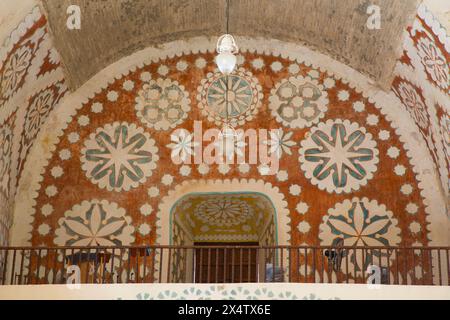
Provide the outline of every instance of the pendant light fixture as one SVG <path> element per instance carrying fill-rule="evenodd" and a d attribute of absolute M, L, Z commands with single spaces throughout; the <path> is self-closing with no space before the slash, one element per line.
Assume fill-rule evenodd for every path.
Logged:
<path fill-rule="evenodd" d="M 229 0 L 226 0 L 226 33 L 219 38 L 217 43 L 216 50 L 218 54 L 216 58 L 216 63 L 220 71 L 225 75 L 227 75 L 233 72 L 236 66 L 237 60 L 235 55 L 239 49 L 233 36 L 229 32 Z"/>
<path fill-rule="evenodd" d="M 229 34 L 229 0 L 226 0 L 226 34 L 222 35 L 218 40 L 216 49 L 218 54 L 216 58 L 216 63 L 220 71 L 225 77 L 225 117 L 223 126 L 220 132 L 220 142 L 226 159 L 231 160 L 234 158 L 236 144 L 238 140 L 238 136 L 236 131 L 230 122 L 229 117 L 229 99 L 230 91 L 229 76 L 234 70 L 236 66 L 237 60 L 235 55 L 239 50 L 232 35 Z"/>

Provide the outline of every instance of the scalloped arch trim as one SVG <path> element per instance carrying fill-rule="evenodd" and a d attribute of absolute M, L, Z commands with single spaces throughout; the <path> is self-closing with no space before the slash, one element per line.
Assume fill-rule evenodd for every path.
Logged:
<path fill-rule="evenodd" d="M 277 231 L 283 231 L 277 233 L 278 245 L 290 245 L 290 215 L 284 195 L 280 192 L 279 188 L 262 180 L 248 179 L 228 179 L 226 180 L 188 180 L 170 190 L 167 196 L 163 197 L 158 208 L 156 225 L 157 227 L 157 243 L 166 245 L 171 243 L 170 234 L 171 219 L 170 215 L 173 207 L 176 202 L 189 194 L 202 193 L 252 193 L 261 194 L 267 197 L 271 202 L 274 208 L 275 220 Z"/>

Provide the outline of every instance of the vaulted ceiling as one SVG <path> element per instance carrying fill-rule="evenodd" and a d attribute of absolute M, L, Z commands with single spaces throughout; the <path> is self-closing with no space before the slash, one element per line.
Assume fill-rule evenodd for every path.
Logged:
<path fill-rule="evenodd" d="M 419 0 L 406 0 L 402 1 L 380 0 L 375 1 L 361 0 L 285 0 L 281 1 L 265 0 L 230 0 L 229 15 L 229 30 L 232 34 L 240 36 L 269 38 L 304 44 L 329 55 L 349 65 L 370 77 L 382 87 L 388 88 L 392 79 L 392 72 L 396 61 L 401 54 L 402 35 L 407 26 L 412 23 Z M 60 53 L 70 85 L 74 90 L 103 68 L 123 57 L 149 46 L 154 46 L 174 40 L 185 39 L 195 36 L 218 36 L 226 31 L 226 0 L 111 0 L 107 1 L 75 0 L 43 0 L 56 47 Z M 66 26 L 67 17 L 66 8 L 72 4 L 79 5 L 81 9 L 81 30 L 69 30 Z M 369 30 L 366 26 L 368 18 L 367 7 L 373 3 L 381 8 L 382 25 L 380 30 Z"/>

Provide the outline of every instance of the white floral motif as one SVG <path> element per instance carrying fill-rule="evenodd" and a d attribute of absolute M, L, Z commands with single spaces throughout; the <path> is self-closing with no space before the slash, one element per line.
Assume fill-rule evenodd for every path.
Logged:
<path fill-rule="evenodd" d="M 155 145 L 155 141 L 151 139 L 149 134 L 132 124 L 122 123 L 114 122 L 116 123 L 104 125 L 105 127 L 97 129 L 96 133 L 91 134 L 89 138 L 85 143 L 81 156 L 82 168 L 89 179 L 94 183 L 98 184 L 100 188 L 105 188 L 110 191 L 114 190 L 119 191 L 123 190 L 127 191 L 138 186 L 145 181 L 147 177 L 151 176 L 153 171 L 156 167 L 156 163 L 159 159 L 157 154 L 158 149 Z"/>
<path fill-rule="evenodd" d="M 157 70 L 157 73 L 163 77 L 167 76 L 167 75 L 169 72 L 169 68 L 165 65 L 160 65 Z M 152 78 L 147 79 L 149 80 L 142 80 L 144 81 L 148 81 Z"/>
<path fill-rule="evenodd" d="M 393 146 L 388 149 L 387 154 L 390 158 L 394 159 L 398 158 L 398 157 L 400 154 L 400 150 L 396 147 Z"/>
<path fill-rule="evenodd" d="M 142 205 L 140 209 L 140 213 L 145 216 L 149 216 L 153 211 L 153 209 L 151 205 L 149 204 L 146 204 Z"/>
<path fill-rule="evenodd" d="M 143 82 L 149 82 L 152 78 L 152 76 L 150 72 L 149 72 L 146 71 L 141 73 L 140 78 Z M 163 66 L 162 64 L 158 69 L 158 74 L 160 70 L 160 69 L 165 67 L 166 70 L 168 71 L 167 67 Z"/>
<path fill-rule="evenodd" d="M 270 140 L 264 141 L 264 144 L 271 146 L 269 150 L 270 154 L 276 154 L 279 159 L 280 159 L 284 151 L 287 155 L 292 155 L 291 148 L 297 144 L 294 141 L 290 140 L 294 132 L 289 132 L 285 134 L 281 128 L 277 130 L 270 130 Z"/>
<path fill-rule="evenodd" d="M 198 170 L 197 168 L 198 172 L 202 175 L 205 175 L 209 173 L 210 169 L 208 165 L 204 163 L 203 163 L 199 165 L 198 166 Z"/>
<path fill-rule="evenodd" d="M 53 167 L 51 171 L 51 175 L 55 178 L 58 178 L 62 176 L 64 172 L 63 173 L 63 169 L 59 166 L 54 166 L 56 167 Z"/>
<path fill-rule="evenodd" d="M 93 103 L 91 107 L 91 111 L 95 113 L 99 113 L 103 111 L 103 105 L 101 103 L 97 102 L 95 103 Z"/>
<path fill-rule="evenodd" d="M 194 215 L 203 222 L 212 226 L 218 226 L 220 227 L 225 226 L 229 227 L 238 225 L 245 222 L 250 218 L 254 216 L 254 212 L 251 206 L 245 201 L 232 197 L 215 196 L 202 202 L 195 208 Z"/>
<path fill-rule="evenodd" d="M 264 66 L 264 60 L 261 58 L 257 58 L 255 59 L 251 62 L 251 63 L 254 69 L 259 70 L 263 68 Z"/>
<path fill-rule="evenodd" d="M 338 99 L 341 101 L 347 101 L 349 99 L 350 95 L 348 91 L 346 90 L 343 90 L 339 91 L 338 95 Z"/>
<path fill-rule="evenodd" d="M 139 233 L 143 236 L 147 236 L 150 232 L 151 230 L 150 226 L 146 223 L 144 223 L 140 225 L 138 229 Z"/>
<path fill-rule="evenodd" d="M 385 206 L 374 200 L 370 201 L 366 198 L 361 199 L 357 198 L 339 203 L 328 211 L 328 215 L 324 216 L 321 224 L 319 228 L 319 237 L 322 245 L 332 245 L 337 238 L 344 239 L 344 246 L 373 246 L 378 247 L 399 245 L 401 241 L 400 235 L 401 231 L 398 225 L 398 220 L 394 217 L 392 212 L 387 210 Z M 357 265 L 357 270 L 365 270 L 367 265 L 370 261 L 367 254 L 364 262 L 362 256 L 351 253 L 349 263 Z M 349 270 L 354 270 L 352 266 Z"/>
<path fill-rule="evenodd" d="M 401 193 L 407 196 L 410 195 L 413 191 L 413 186 L 412 188 L 411 184 L 404 184 L 400 189 Z"/>
<path fill-rule="evenodd" d="M 282 182 L 287 181 L 289 176 L 288 177 L 288 172 L 285 170 L 281 170 L 277 172 L 276 177 L 278 181 Z"/>
<path fill-rule="evenodd" d="M 41 224 L 38 228 L 38 230 L 37 230 L 40 235 L 45 236 L 50 232 L 50 226 L 47 224 Z"/>
<path fill-rule="evenodd" d="M 421 228 L 420 224 L 417 222 L 415 221 L 410 224 L 409 228 L 412 233 L 416 233 L 420 232 Z"/>
<path fill-rule="evenodd" d="M 257 79 L 249 72 L 241 68 L 231 75 L 227 76 L 220 73 L 209 73 L 206 79 L 203 79 L 198 89 L 198 93 L 197 97 L 202 114 L 210 121 L 219 126 L 228 123 L 233 126 L 242 125 L 247 121 L 252 120 L 258 111 L 263 97 L 262 90 Z"/>
<path fill-rule="evenodd" d="M 52 185 L 48 186 L 45 190 L 45 192 L 48 197 L 52 197 L 56 195 L 58 192 L 58 190 L 56 186 Z"/>
<path fill-rule="evenodd" d="M 167 174 L 162 177 L 161 181 L 164 185 L 168 186 L 172 184 L 174 179 L 172 175 L 168 174 Z"/>
<path fill-rule="evenodd" d="M 306 221 L 302 221 L 302 222 L 298 224 L 297 229 L 302 233 L 307 233 L 309 232 L 311 228 L 310 224 Z"/>
<path fill-rule="evenodd" d="M 410 214 L 413 215 L 417 213 L 419 208 L 418 207 L 415 203 L 408 203 L 406 207 L 406 211 Z"/>
<path fill-rule="evenodd" d="M 419 56 L 421 57 L 422 63 L 425 67 L 426 71 L 437 84 L 441 89 L 447 90 L 449 86 L 449 76 L 450 72 L 448 64 L 440 49 L 428 38 L 423 37 L 419 39 L 417 46 Z"/>
<path fill-rule="evenodd" d="M 51 87 L 40 92 L 33 100 L 28 112 L 26 116 L 25 128 L 24 132 L 26 139 L 30 140 L 34 138 L 37 134 L 42 124 L 46 119 L 50 111 L 54 104 L 54 92 Z"/>
<path fill-rule="evenodd" d="M 305 128 L 319 122 L 320 119 L 324 117 L 325 113 L 328 109 L 328 95 L 323 86 L 318 83 L 318 81 L 308 77 L 297 76 L 286 79 L 278 83 L 272 91 L 269 100 L 269 107 L 273 116 L 275 117 L 277 121 L 287 127 L 294 128 Z"/>
<path fill-rule="evenodd" d="M 294 196 L 296 196 L 300 195 L 302 189 L 299 185 L 295 184 L 294 184 L 289 187 L 289 193 Z"/>
<path fill-rule="evenodd" d="M 167 130 L 175 127 L 180 124 L 185 120 L 190 109 L 190 101 L 188 93 L 185 91 L 183 86 L 178 84 L 178 82 L 160 78 L 151 81 L 143 86 L 142 90 L 139 91 L 135 107 L 138 118 L 148 127 L 158 130 Z"/>
<path fill-rule="evenodd" d="M 304 214 L 308 211 L 309 207 L 306 203 L 302 202 L 299 202 L 296 207 L 297 212 L 300 214 Z"/>
<path fill-rule="evenodd" d="M 128 80 L 123 83 L 123 87 L 126 91 L 130 91 L 133 90 L 134 86 L 134 82 L 132 80 Z"/>
<path fill-rule="evenodd" d="M 190 166 L 186 165 L 182 165 L 184 166 L 181 166 L 179 171 L 182 176 L 188 176 L 190 175 L 192 170 Z"/>
<path fill-rule="evenodd" d="M 109 91 L 107 94 L 107 99 L 112 102 L 114 102 L 118 100 L 118 93 L 115 91 Z"/>
<path fill-rule="evenodd" d="M 131 223 L 131 218 L 126 215 L 125 209 L 121 208 L 115 203 L 111 203 L 105 200 L 93 200 L 91 201 L 84 201 L 80 204 L 75 205 L 71 210 L 67 211 L 58 223 L 59 227 L 55 232 L 56 236 L 54 240 L 55 244 L 61 246 L 107 246 L 130 245 L 134 240 L 134 228 Z"/>
<path fill-rule="evenodd" d="M 399 93 L 401 97 L 403 102 L 406 106 L 409 112 L 419 127 L 427 131 L 429 124 L 428 116 L 425 105 L 422 99 L 416 89 L 410 84 L 405 82 L 401 82 L 398 87 Z"/>
<path fill-rule="evenodd" d="M 61 160 L 67 160 L 71 158 L 71 154 L 70 150 L 66 149 L 64 149 L 59 152 L 59 156 Z"/>
<path fill-rule="evenodd" d="M 16 91 L 18 86 L 22 80 L 31 62 L 32 56 L 32 49 L 28 46 L 22 46 L 6 61 L 3 73 L 0 79 L 0 100 L 6 100 Z"/>
<path fill-rule="evenodd" d="M 406 168 L 402 165 L 397 165 L 394 169 L 395 174 L 401 176 L 403 176 L 406 172 Z"/>
<path fill-rule="evenodd" d="M 152 197 L 153 198 L 158 196 L 159 195 L 159 191 L 158 187 L 153 186 L 148 189 L 148 193 L 149 197 Z"/>
<path fill-rule="evenodd" d="M 373 173 L 377 170 L 378 158 L 378 150 L 371 134 L 366 132 L 365 128 L 359 127 L 358 123 L 351 123 L 347 120 L 336 119 L 321 123 L 312 129 L 309 137 L 301 142 L 300 156 L 299 160 L 306 177 L 315 185 L 321 189 L 329 192 L 346 193 L 359 189 L 361 185 L 366 185 L 368 181 L 373 177 Z"/>
<path fill-rule="evenodd" d="M 362 101 L 358 101 L 354 103 L 353 104 L 353 108 L 355 111 L 356 112 L 363 112 L 365 109 L 365 105 Z"/>
<path fill-rule="evenodd" d="M 228 173 L 231 169 L 231 167 L 227 164 L 219 164 L 218 167 L 218 171 L 223 175 L 229 174 Z"/>
<path fill-rule="evenodd" d="M 193 140 L 193 134 L 189 133 L 186 129 L 181 129 L 172 134 L 171 135 L 171 143 L 166 146 L 172 150 L 171 155 L 172 160 L 180 160 L 184 162 L 189 157 L 193 156 L 195 153 L 194 148 L 199 144 Z"/>
<path fill-rule="evenodd" d="M 446 113 L 441 117 L 440 122 L 440 129 L 442 136 L 442 141 L 444 146 L 444 150 L 449 160 L 450 158 L 450 116 Z"/>
<path fill-rule="evenodd" d="M 42 206 L 41 211 L 42 215 L 46 216 L 46 217 L 52 214 L 54 210 L 53 206 L 50 205 L 50 204 L 46 204 Z"/>
<path fill-rule="evenodd" d="M 295 75 L 299 73 L 300 72 L 300 68 L 298 64 L 296 63 L 291 63 L 293 64 L 289 65 L 288 70 L 290 74 Z"/>
<path fill-rule="evenodd" d="M 200 69 L 204 69 L 202 68 L 206 67 L 207 63 L 205 59 L 201 57 L 197 59 L 196 58 L 195 65 L 196 67 Z"/>
<path fill-rule="evenodd" d="M 81 126 L 85 126 L 89 125 L 90 121 L 89 117 L 85 115 L 83 115 L 79 117 L 77 123 Z"/>
<path fill-rule="evenodd" d="M 271 67 L 271 69 L 275 72 L 279 72 L 283 67 L 283 65 L 278 61 L 276 61 L 272 63 L 270 67 Z"/>
<path fill-rule="evenodd" d="M 73 132 L 68 135 L 68 139 L 70 143 L 74 143 L 78 142 L 80 137 L 78 133 L 74 132 Z"/>
<path fill-rule="evenodd" d="M 12 146 L 13 134 L 11 129 L 8 125 L 3 125 L 0 129 L 0 190 L 3 190 L 7 195 L 9 190 L 8 186 L 9 182 L 9 170 L 11 166 L 11 158 Z"/>
<path fill-rule="evenodd" d="M 243 163 L 238 166 L 238 168 L 239 172 L 243 174 L 247 174 L 250 170 L 250 165 L 246 163 Z"/>
<path fill-rule="evenodd" d="M 381 130 L 378 135 L 379 139 L 385 141 L 387 141 L 390 137 L 390 132 L 386 130 Z"/>

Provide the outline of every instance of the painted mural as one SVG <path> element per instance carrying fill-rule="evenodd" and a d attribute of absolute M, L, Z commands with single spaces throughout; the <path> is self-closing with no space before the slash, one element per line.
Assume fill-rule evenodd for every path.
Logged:
<path fill-rule="evenodd" d="M 186 137 L 173 142 L 170 129 L 180 128 L 192 133 L 194 121 L 201 121 L 204 130 L 215 127 L 220 120 L 225 92 L 223 81 L 210 79 L 218 77 L 212 53 L 199 53 L 164 59 L 130 71 L 93 96 L 69 119 L 43 173 L 37 197 L 30 241 L 32 245 L 107 244 L 156 243 L 155 223 L 160 202 L 174 186 L 196 179 L 212 180 L 223 179 L 256 179 L 261 177 L 260 166 L 247 164 L 175 164 L 172 160 L 173 150 L 190 156 L 195 153 L 193 142 Z M 240 58 L 240 72 L 230 80 L 229 95 L 233 96 L 232 113 L 237 128 L 251 129 L 277 129 L 276 133 L 266 138 L 265 143 L 271 146 L 268 150 L 279 158 L 280 167 L 276 174 L 263 176 L 265 181 L 279 188 L 285 199 L 291 222 L 288 232 L 292 244 L 318 245 L 330 242 L 343 231 L 335 228 L 319 237 L 319 231 L 324 223 L 323 218 L 337 210 L 346 215 L 355 204 L 360 212 L 367 212 L 368 216 L 386 217 L 383 224 L 378 218 L 366 219 L 366 225 L 357 224 L 357 236 L 378 243 L 381 235 L 385 245 L 428 245 L 425 205 L 414 172 L 402 143 L 386 118 L 369 100 L 341 80 L 305 64 L 274 56 L 245 52 Z M 191 224 L 202 229 L 213 220 L 217 228 L 244 222 L 256 210 L 238 199 L 219 200 L 214 198 L 204 201 L 189 201 L 193 208 L 182 210 L 186 214 L 192 209 Z M 215 118 L 204 112 L 206 108 L 218 110 Z M 356 197 L 377 204 L 364 206 Z M 344 208 L 337 204 L 351 202 Z M 203 108 L 196 107 L 206 102 Z"/>
<path fill-rule="evenodd" d="M 31 148 L 38 134 L 48 115 L 56 106 L 67 91 L 60 66 L 58 54 L 54 48 L 48 33 L 46 18 L 42 14 L 37 6 L 32 11 L 17 28 L 13 30 L 0 50 L 0 191 L 0 245 L 8 245 L 9 231 L 13 222 L 12 206 L 22 171 Z"/>
<path fill-rule="evenodd" d="M 224 241 L 260 240 L 263 244 L 329 245 L 342 236 L 346 245 L 389 246 L 422 246 L 449 243 L 444 234 L 449 222 L 442 219 L 448 195 L 449 157 L 448 41 L 434 31 L 433 23 L 422 6 L 405 42 L 405 52 L 398 64 L 392 92 L 383 93 L 368 84 L 364 77 L 353 73 L 356 79 L 346 79 L 346 69 L 333 60 L 298 46 L 287 45 L 279 49 L 274 41 L 270 50 L 257 50 L 262 44 L 250 39 L 239 55 L 237 71 L 227 78 L 216 70 L 212 41 L 202 37 L 193 49 L 178 43 L 160 50 L 151 49 L 136 55 L 133 63 L 120 61 L 91 81 L 92 90 L 67 94 L 57 52 L 53 48 L 46 30 L 46 21 L 36 8 L 11 37 L 12 45 L 2 57 L 0 107 L 0 199 L 15 199 L 16 218 L 12 236 L 13 244 L 34 246 L 163 244 L 187 242 L 187 230 L 199 240 Z M 228 125 L 237 130 L 267 131 L 257 142 L 280 166 L 274 174 L 268 174 L 260 163 L 186 163 L 216 142 L 211 138 L 198 142 L 195 138 L 196 123 L 200 123 L 202 132 Z M 194 191 L 218 194 L 190 202 L 178 221 L 170 217 L 170 210 L 176 202 Z M 2 205 L 0 216 L 0 245 L 8 243 L 7 231 L 12 227 L 12 204 Z M 256 143 L 240 135 L 231 158 L 250 157 L 247 149 Z M 265 194 L 274 207 L 247 198 L 222 194 L 236 191 Z M 355 256 L 351 267 L 364 268 L 364 260 Z M 435 177 L 438 170 L 441 182 L 438 189 Z M 259 216 L 263 224 L 253 220 Z M 41 130 L 43 135 L 34 143 Z"/>
<path fill-rule="evenodd" d="M 427 145 L 433 161 L 441 179 L 442 192 L 447 199 L 447 209 L 449 205 L 449 175 L 450 169 L 445 137 L 448 133 L 448 128 L 443 127 L 446 115 L 450 109 L 450 101 L 449 97 L 450 89 L 450 40 L 445 30 L 440 24 L 422 4 L 418 11 L 418 15 L 412 27 L 408 28 L 404 46 L 404 54 L 399 61 L 396 70 L 396 76 L 394 80 L 392 89 L 401 101 L 414 120 L 421 134 Z"/>

